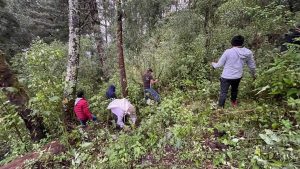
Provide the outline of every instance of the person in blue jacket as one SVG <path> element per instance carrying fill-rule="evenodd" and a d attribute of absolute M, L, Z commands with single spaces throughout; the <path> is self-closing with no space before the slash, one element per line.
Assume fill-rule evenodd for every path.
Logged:
<path fill-rule="evenodd" d="M 116 92 L 115 94 L 116 90 L 116 87 L 114 85 L 110 85 L 106 93 L 107 100 L 108 99 L 114 99 L 118 98 L 116 96 Z"/>

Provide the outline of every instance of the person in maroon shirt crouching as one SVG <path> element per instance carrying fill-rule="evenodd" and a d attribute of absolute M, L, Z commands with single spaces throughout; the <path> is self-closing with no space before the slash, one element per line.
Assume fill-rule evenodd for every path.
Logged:
<path fill-rule="evenodd" d="M 80 90 L 79 92 L 78 90 L 76 101 L 75 99 L 75 104 L 74 111 L 76 115 L 77 118 L 80 122 L 83 127 L 86 127 L 86 124 L 88 120 L 93 120 L 91 121 L 97 122 L 97 120 L 96 116 L 91 113 L 89 109 L 89 106 L 87 101 L 84 97 L 84 91 Z"/>

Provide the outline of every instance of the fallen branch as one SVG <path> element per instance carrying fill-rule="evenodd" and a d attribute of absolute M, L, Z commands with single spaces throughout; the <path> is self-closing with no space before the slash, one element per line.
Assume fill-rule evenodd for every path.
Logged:
<path fill-rule="evenodd" d="M 16 159 L 5 165 L 0 167 L 0 169 L 10 169 L 23 168 L 27 160 L 34 160 L 38 158 L 40 154 L 40 152 L 30 152 L 32 153 L 28 153 L 23 156 Z M 60 143 L 58 141 L 54 141 L 43 147 L 44 148 L 40 151 L 43 153 L 49 153 L 53 155 L 56 155 L 61 153 L 65 151 L 65 147 Z"/>

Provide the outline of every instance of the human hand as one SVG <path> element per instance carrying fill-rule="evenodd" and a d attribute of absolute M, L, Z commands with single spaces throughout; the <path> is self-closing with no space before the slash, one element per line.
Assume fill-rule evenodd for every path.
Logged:
<path fill-rule="evenodd" d="M 215 62 L 211 62 L 211 66 L 214 70 L 215 69 L 213 65 L 217 63 Z"/>

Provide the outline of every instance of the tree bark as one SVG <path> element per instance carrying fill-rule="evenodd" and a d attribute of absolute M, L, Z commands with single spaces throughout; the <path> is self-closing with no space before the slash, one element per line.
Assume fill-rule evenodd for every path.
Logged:
<path fill-rule="evenodd" d="M 205 10 L 204 21 L 204 29 L 206 37 L 205 40 L 205 51 L 206 49 L 204 60 L 203 60 L 206 65 L 208 63 L 208 59 L 210 51 L 210 41 L 211 35 L 210 33 L 211 31 L 209 27 L 210 13 L 210 8 L 206 8 Z"/>
<path fill-rule="evenodd" d="M 123 49 L 123 42 L 122 27 L 122 23 L 123 13 L 121 7 L 121 0 L 117 0 L 117 5 L 116 3 L 117 9 L 117 46 L 119 62 L 120 80 L 121 85 L 122 89 L 122 93 L 123 97 L 127 97 L 128 96 L 127 81 L 125 67 Z"/>
<path fill-rule="evenodd" d="M 69 122 L 73 121 L 74 117 L 73 109 L 74 105 L 76 89 L 78 71 L 79 59 L 79 9 L 78 0 L 69 0 L 69 42 L 68 57 L 67 72 L 65 80 L 63 106 L 65 114 L 65 122 Z"/>
<path fill-rule="evenodd" d="M 207 5 L 208 5 L 205 10 L 204 17 L 204 24 L 205 40 L 205 54 L 203 59 L 203 63 L 206 65 L 210 64 L 209 62 L 209 58 L 211 55 L 211 44 L 212 32 L 210 23 L 212 22 L 212 4 L 211 0 L 210 2 L 209 0 Z M 207 78 L 211 83 L 212 81 L 212 72 L 211 68 L 206 68 L 207 70 Z"/>
<path fill-rule="evenodd" d="M 105 42 L 107 45 L 108 41 L 108 23 L 107 19 L 109 19 L 107 17 L 108 13 L 107 15 L 108 12 L 109 2 L 106 1 L 108 0 L 103 0 L 103 6 L 104 14 L 103 12 L 104 17 L 105 25 L 104 23 L 105 27 Z"/>
<path fill-rule="evenodd" d="M 17 109 L 18 113 L 24 122 L 27 129 L 29 130 L 31 138 L 34 141 L 38 141 L 46 137 L 46 131 L 43 122 L 42 118 L 37 115 L 33 115 L 31 110 L 26 107 L 27 102 L 28 103 L 29 99 L 28 95 L 24 89 L 19 83 L 17 78 L 13 73 L 6 61 L 4 55 L 1 50 L 0 52 L 0 89 L 4 92 L 8 99 L 10 103 L 16 106 L 16 111 Z M 10 89 L 7 88 L 9 87 Z"/>
<path fill-rule="evenodd" d="M 100 24 L 99 25 L 99 30 L 98 30 L 96 35 L 97 41 L 97 49 L 100 61 L 100 64 L 102 72 L 105 72 L 103 71 L 104 61 L 104 56 L 103 41 L 101 23 L 102 19 L 101 12 L 102 9 L 101 8 L 102 5 L 101 0 L 96 0 L 97 8 L 97 14 L 98 20 Z"/>

